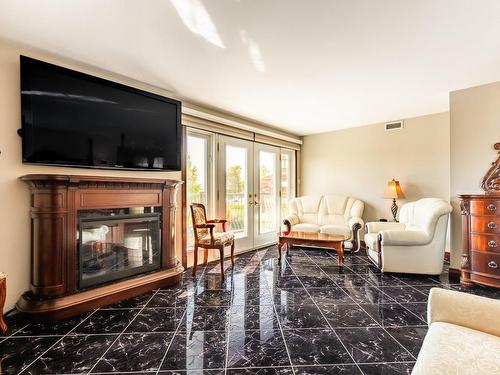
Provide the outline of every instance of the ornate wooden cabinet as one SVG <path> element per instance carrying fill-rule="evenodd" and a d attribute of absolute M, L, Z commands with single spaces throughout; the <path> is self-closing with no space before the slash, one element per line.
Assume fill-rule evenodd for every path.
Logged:
<path fill-rule="evenodd" d="M 461 285 L 470 286 L 475 283 L 500 288 L 500 155 L 483 179 L 481 187 L 485 191 L 485 195 L 460 195 L 461 203 L 463 241 L 463 252 L 461 270 Z M 500 151 L 500 143 L 496 143 L 494 148 Z"/>

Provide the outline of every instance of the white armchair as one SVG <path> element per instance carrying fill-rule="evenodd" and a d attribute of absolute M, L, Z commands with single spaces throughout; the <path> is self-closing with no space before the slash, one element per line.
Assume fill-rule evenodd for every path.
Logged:
<path fill-rule="evenodd" d="M 344 235 L 347 239 L 344 243 L 344 248 L 349 249 L 354 252 L 358 252 L 360 243 L 359 236 L 359 231 L 363 228 L 364 222 L 361 217 L 364 209 L 364 203 L 360 200 L 351 197 L 332 195 L 327 195 L 323 196 L 305 196 L 292 199 L 289 204 L 289 211 L 290 215 L 283 220 L 284 225 L 290 230 L 304 232 L 324 233 L 338 235 Z"/>
<path fill-rule="evenodd" d="M 368 257 L 383 272 L 394 272 L 437 275 L 442 273 L 448 220 L 452 207 L 447 201 L 435 198 L 425 198 L 402 206 L 399 217 L 400 222 L 372 222 L 366 224 L 364 237 Z"/>

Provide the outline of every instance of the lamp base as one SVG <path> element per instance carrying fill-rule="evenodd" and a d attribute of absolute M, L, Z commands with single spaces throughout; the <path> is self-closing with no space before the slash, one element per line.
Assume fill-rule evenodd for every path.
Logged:
<path fill-rule="evenodd" d="M 398 222 L 397 217 L 398 207 L 394 198 L 391 206 L 391 210 L 393 217 L 394 221 L 397 222 Z"/>

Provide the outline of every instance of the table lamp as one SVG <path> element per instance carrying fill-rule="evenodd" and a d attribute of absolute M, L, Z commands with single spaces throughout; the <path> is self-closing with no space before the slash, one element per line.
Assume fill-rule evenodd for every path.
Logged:
<path fill-rule="evenodd" d="M 397 217 L 398 207 L 396 203 L 396 199 L 400 199 L 405 198 L 405 196 L 401 188 L 399 181 L 392 179 L 392 180 L 388 182 L 386 189 L 384 193 L 384 198 L 393 199 L 392 205 L 391 208 L 391 213 L 392 211 L 394 221 L 398 222 Z"/>

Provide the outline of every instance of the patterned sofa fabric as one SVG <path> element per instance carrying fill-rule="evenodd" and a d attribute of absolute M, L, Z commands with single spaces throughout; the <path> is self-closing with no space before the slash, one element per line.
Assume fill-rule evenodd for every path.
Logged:
<path fill-rule="evenodd" d="M 498 320 L 500 316 L 500 300 L 492 299 L 444 289 L 434 288 L 430 291 L 428 310 L 429 329 L 422 346 L 412 373 L 414 375 L 443 374 L 485 375 L 500 374 L 500 325 Z"/>

